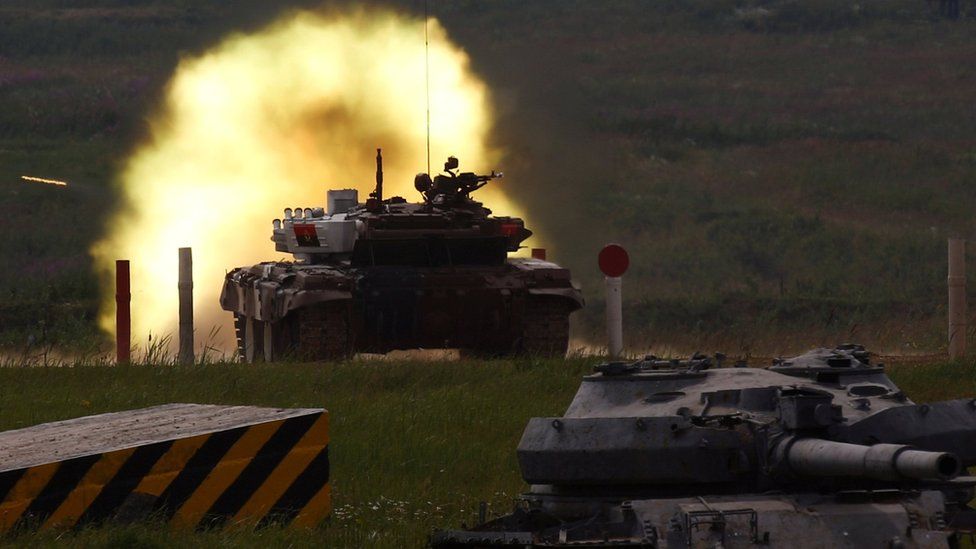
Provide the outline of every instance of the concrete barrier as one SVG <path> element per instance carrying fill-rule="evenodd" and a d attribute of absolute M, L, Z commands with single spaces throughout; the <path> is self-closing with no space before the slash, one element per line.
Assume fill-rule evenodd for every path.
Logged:
<path fill-rule="evenodd" d="M 0 534 L 15 528 L 68 528 L 114 519 L 127 522 L 152 517 L 180 527 L 197 528 L 227 524 L 260 525 L 276 521 L 302 527 L 317 525 L 331 510 L 328 449 L 328 413 L 321 409 L 286 409 L 188 404 L 170 404 L 143 409 L 84 417 L 0 433 Z"/>

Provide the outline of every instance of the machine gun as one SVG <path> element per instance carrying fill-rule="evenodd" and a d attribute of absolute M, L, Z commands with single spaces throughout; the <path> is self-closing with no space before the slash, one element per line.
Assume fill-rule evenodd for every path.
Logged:
<path fill-rule="evenodd" d="M 438 175 L 432 179 L 427 173 L 418 174 L 415 178 L 415 187 L 422 195 L 427 203 L 435 205 L 451 205 L 463 199 L 468 199 L 470 193 L 481 188 L 493 179 L 504 177 L 502 172 L 497 173 L 493 170 L 490 174 L 480 175 L 470 172 L 456 172 L 459 164 L 457 157 L 450 156 L 444 166 L 444 172 L 448 175 Z"/>

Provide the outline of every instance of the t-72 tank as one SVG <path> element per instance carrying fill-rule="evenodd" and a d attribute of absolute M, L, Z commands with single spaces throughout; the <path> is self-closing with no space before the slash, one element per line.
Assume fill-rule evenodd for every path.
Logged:
<path fill-rule="evenodd" d="M 220 301 L 222 308 L 234 313 L 239 353 L 247 362 L 292 356 L 313 360 L 342 358 L 357 352 L 383 353 L 395 349 L 430 348 L 458 348 L 476 355 L 500 356 L 522 354 L 564 356 L 568 345 L 569 314 L 582 306 L 581 292 L 571 283 L 569 271 L 541 258 L 509 258 L 531 234 L 521 218 L 496 216 L 469 195 L 502 174 L 458 173 L 458 159 L 449 158 L 443 175 L 418 174 L 414 182 L 424 201 L 413 204 L 400 197 L 383 198 L 382 156 L 377 152 L 376 190 L 361 204 L 356 190 L 328 190 L 327 208 L 285 208 L 283 219 L 274 219 L 272 240 L 277 251 L 293 254 L 295 261 L 270 262 L 234 269 L 226 275 Z"/>
<path fill-rule="evenodd" d="M 763 368 L 721 367 L 721 356 L 672 362 L 649 357 L 634 363 L 614 362 L 598 366 L 595 374 L 586 377 L 563 418 L 531 418 L 516 452 L 523 477 L 532 487 L 518 501 L 514 513 L 466 530 L 436 532 L 430 542 L 437 549 L 508 546 L 527 547 L 706 547 L 861 548 L 956 547 L 960 539 L 976 529 L 976 511 L 970 508 L 976 477 L 959 477 L 963 468 L 976 464 L 976 402 L 973 398 L 915 405 L 885 374 L 882 365 L 871 365 L 867 351 L 857 345 L 818 350 Z"/>

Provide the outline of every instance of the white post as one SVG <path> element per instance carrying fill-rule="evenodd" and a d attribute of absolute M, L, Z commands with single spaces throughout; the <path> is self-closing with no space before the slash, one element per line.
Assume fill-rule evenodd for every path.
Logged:
<path fill-rule="evenodd" d="M 611 358 L 618 358 L 622 355 L 623 349 L 622 318 L 622 297 L 621 293 L 622 283 L 622 277 L 605 277 L 606 285 L 606 316 L 608 339 L 608 353 Z"/>
<path fill-rule="evenodd" d="M 193 288 L 192 265 L 192 248 L 179 248 L 179 280 L 178 284 L 179 296 L 179 350 L 178 361 L 182 364 L 193 364 L 194 360 L 193 321 Z"/>
<path fill-rule="evenodd" d="M 949 324 L 948 337 L 948 350 L 950 359 L 957 359 L 966 355 L 966 341 L 967 321 L 965 255 L 965 240 L 959 239 L 950 239 L 948 243 L 948 320 Z"/>

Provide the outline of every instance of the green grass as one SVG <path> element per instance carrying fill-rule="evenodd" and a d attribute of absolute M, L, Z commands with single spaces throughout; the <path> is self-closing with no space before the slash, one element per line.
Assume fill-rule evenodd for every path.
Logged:
<path fill-rule="evenodd" d="M 971 206 L 976 200 L 976 130 L 973 16 L 951 23 L 934 17 L 920 0 L 869 3 L 840 0 L 609 0 L 597 3 L 579 0 L 461 0 L 431 5 L 498 99 L 494 141 L 505 149 L 506 187 L 528 212 L 527 225 L 549 236 L 550 257 L 572 268 L 589 301 L 573 328 L 580 337 L 602 342 L 602 282 L 593 258 L 607 240 L 626 244 L 634 259 L 624 287 L 629 346 L 694 350 L 694 345 L 759 356 L 852 339 L 892 353 L 942 349 L 944 337 L 945 237 L 976 232 Z M 15 544 L 120 547 L 312 545 L 390 547 L 419 545 L 431 528 L 470 521 L 478 500 L 486 498 L 499 513 L 522 488 L 513 450 L 528 416 L 562 412 L 589 362 L 499 362 L 485 363 L 359 362 L 335 365 L 0 368 L 0 428 L 175 401 L 328 407 L 333 413 L 335 518 L 318 530 L 179 534 L 151 524 L 66 534 L 44 533 L 6 540 Z M 119 165 L 145 134 L 145 122 L 180 56 L 200 52 L 230 31 L 261 27 L 286 6 L 318 5 L 318 0 L 216 2 L 180 0 L 8 0 L 0 10 L 0 154 L 0 349 L 20 350 L 31 341 L 31 361 L 91 355 L 109 345 L 92 323 L 99 287 L 86 252 L 116 200 L 113 181 Z M 972 395 L 976 363 L 894 365 L 890 371 L 908 393 L 922 400 Z M 23 174 L 70 180 L 67 190 L 22 184 Z M 390 0 L 403 9 L 417 12 L 420 2 Z"/>
<path fill-rule="evenodd" d="M 508 513 L 514 497 L 525 489 L 518 472 L 514 451 L 528 417 L 562 414 L 577 389 L 581 375 L 590 371 L 595 359 L 563 361 L 423 362 L 366 361 L 335 364 L 218 365 L 186 367 L 94 366 L 43 368 L 0 368 L 0 430 L 96 413 L 136 408 L 170 402 L 186 402 L 327 408 L 331 415 L 331 446 L 334 516 L 316 530 L 295 532 L 275 528 L 259 531 L 222 530 L 196 534 L 174 532 L 159 524 L 103 527 L 72 532 L 25 533 L 2 541 L 21 546 L 68 545 L 78 547 L 263 546 L 420 547 L 432 529 L 473 523 L 478 501 L 488 501 L 492 513 Z M 976 361 L 926 364 L 900 363 L 888 367 L 892 378 L 918 402 L 976 395 Z"/>
<path fill-rule="evenodd" d="M 353 362 L 338 364 L 251 366 L 228 364 L 191 367 L 112 367 L 0 368 L 0 429 L 10 429 L 69 417 L 176 402 L 264 405 L 282 407 L 326 407 L 331 413 L 331 456 L 335 514 L 321 529 L 310 532 L 216 532 L 197 535 L 174 533 L 160 526 L 109 527 L 68 534 L 52 533 L 28 534 L 6 541 L 23 545 L 70 543 L 76 546 L 115 546 L 136 540 L 148 546 L 215 545 L 251 546 L 412 547 L 421 545 L 432 528 L 471 523 L 480 500 L 489 501 L 492 512 L 509 512 L 514 497 L 524 488 L 516 469 L 514 450 L 528 417 L 561 414 L 574 394 L 580 375 L 591 368 L 592 361 L 522 361 L 510 362 Z"/>

